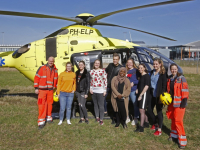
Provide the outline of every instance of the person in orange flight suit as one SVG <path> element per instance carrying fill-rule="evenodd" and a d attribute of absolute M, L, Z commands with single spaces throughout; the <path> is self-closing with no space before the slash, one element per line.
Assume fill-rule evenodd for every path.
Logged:
<path fill-rule="evenodd" d="M 171 94 L 173 100 L 171 104 L 169 105 L 166 113 L 169 120 L 170 118 L 171 120 L 171 131 L 170 136 L 168 140 L 171 141 L 177 141 L 180 149 L 184 149 L 187 143 L 187 141 L 183 124 L 183 120 L 185 112 L 185 108 L 187 104 L 187 100 L 189 95 L 188 86 L 188 85 L 184 76 L 179 74 L 178 71 L 178 67 L 176 64 L 172 64 L 171 63 L 170 68 L 172 74 L 169 78 L 167 82 L 167 92 Z"/>
<path fill-rule="evenodd" d="M 45 126 L 45 122 L 52 123 L 53 121 L 52 117 L 51 116 L 53 100 L 53 92 L 54 90 L 57 86 L 58 75 L 58 71 L 55 65 L 54 64 L 54 57 L 50 57 L 48 58 L 48 62 L 47 64 L 40 67 L 37 72 L 35 76 L 34 81 L 35 93 L 38 94 L 38 102 L 37 102 L 39 110 L 38 121 L 38 128 L 41 129 Z"/>

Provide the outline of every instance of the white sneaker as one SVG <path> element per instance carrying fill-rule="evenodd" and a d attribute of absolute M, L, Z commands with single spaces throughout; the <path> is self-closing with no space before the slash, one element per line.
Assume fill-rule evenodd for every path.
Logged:
<path fill-rule="evenodd" d="M 132 125 L 136 125 L 138 122 L 138 120 L 134 119 L 131 124 Z"/>
<path fill-rule="evenodd" d="M 67 120 L 67 124 L 71 125 L 71 124 L 70 120 Z"/>
<path fill-rule="evenodd" d="M 62 124 L 62 120 L 59 120 L 61 121 L 57 124 L 60 125 Z"/>
<path fill-rule="evenodd" d="M 130 122 L 130 118 L 129 117 L 126 121 L 126 124 Z"/>

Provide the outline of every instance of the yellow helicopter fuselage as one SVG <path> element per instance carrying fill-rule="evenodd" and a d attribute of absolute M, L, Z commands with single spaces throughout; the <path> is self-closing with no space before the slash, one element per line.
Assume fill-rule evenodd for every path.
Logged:
<path fill-rule="evenodd" d="M 39 40 L 26 45 L 13 53 L 8 55 L 1 58 L 3 61 L 2 67 L 13 67 L 20 71 L 22 74 L 32 81 L 33 81 L 35 76 L 36 72 L 40 66 L 46 64 L 48 57 L 52 56 L 55 57 L 55 64 L 58 69 L 59 74 L 65 70 L 65 66 L 66 62 L 71 61 L 71 56 L 76 53 L 84 54 L 84 52 L 88 52 L 102 50 L 100 51 L 107 50 L 112 50 L 122 48 L 133 48 L 133 46 L 139 46 L 135 44 L 127 41 L 125 41 L 111 38 L 103 37 L 97 29 L 90 27 L 79 25 L 75 25 L 62 28 L 65 33 L 55 36 L 57 37 L 52 37 Z M 77 69 L 75 65 L 75 70 Z"/>

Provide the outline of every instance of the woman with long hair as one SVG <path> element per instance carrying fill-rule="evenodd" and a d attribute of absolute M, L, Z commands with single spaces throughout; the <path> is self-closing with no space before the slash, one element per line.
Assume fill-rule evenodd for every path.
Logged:
<path fill-rule="evenodd" d="M 79 105 L 80 116 L 80 120 L 79 123 L 83 123 L 84 122 L 88 124 L 89 123 L 87 111 L 86 107 L 85 106 L 87 96 L 88 98 L 88 94 L 90 87 L 90 75 L 86 68 L 85 67 L 85 63 L 84 61 L 80 61 L 79 64 L 79 68 L 76 72 L 76 92 L 75 92 Z"/>
<path fill-rule="evenodd" d="M 135 93 L 137 88 L 138 82 L 140 81 L 138 81 L 140 74 L 134 61 L 132 58 L 129 58 L 127 61 L 126 66 L 127 71 L 128 69 L 127 73 L 127 77 L 130 81 L 131 85 L 131 91 L 130 96 L 129 96 L 131 101 L 132 101 L 134 108 L 134 119 L 131 124 L 134 125 L 136 125 L 138 122 L 139 114 L 139 110 L 136 98 L 136 93 Z M 127 119 L 129 119 L 128 117 Z"/>
<path fill-rule="evenodd" d="M 156 57 L 153 61 L 153 68 L 154 68 L 151 72 L 151 101 L 149 102 L 148 109 L 149 114 L 152 120 L 153 124 L 151 128 L 151 130 L 155 130 L 154 135 L 156 136 L 160 136 L 162 132 L 161 129 L 162 129 L 163 119 L 163 115 L 162 111 L 163 105 L 160 101 L 159 98 L 162 93 L 166 92 L 166 88 L 167 78 L 166 72 L 164 67 L 163 62 L 161 59 L 157 58 Z M 158 124 L 156 121 L 156 117 L 153 111 L 153 110 L 156 105 L 156 107 L 158 120 Z"/>
<path fill-rule="evenodd" d="M 116 114 L 116 123 L 115 127 L 119 127 L 120 123 L 121 122 L 122 122 L 123 128 L 127 128 L 126 121 L 126 120 L 128 113 L 128 107 L 129 97 L 131 90 L 131 86 L 130 82 L 128 78 L 126 78 L 126 74 L 127 72 L 125 67 L 121 67 L 119 71 L 118 76 L 116 76 L 112 79 L 111 84 L 112 91 L 111 100 L 113 108 Z"/>
<path fill-rule="evenodd" d="M 178 66 L 175 64 L 171 64 L 170 66 L 170 70 L 172 74 L 168 79 L 167 82 L 167 92 L 171 94 L 173 102 L 168 106 L 167 111 L 167 115 L 168 119 L 171 119 L 171 131 L 170 136 L 168 140 L 170 141 L 174 140 L 179 143 L 179 148 L 184 149 L 187 143 L 187 141 L 183 124 L 183 120 L 185 112 L 185 108 L 187 104 L 187 100 L 189 96 L 188 85 L 186 80 L 184 76 L 178 73 Z"/>
<path fill-rule="evenodd" d="M 66 70 L 60 74 L 58 78 L 57 91 L 60 103 L 60 110 L 59 115 L 60 123 L 59 121 L 58 125 L 61 125 L 63 121 L 64 116 L 64 112 L 66 108 L 66 113 L 67 123 L 70 124 L 71 124 L 70 120 L 71 114 L 71 108 L 74 96 L 74 92 L 76 91 L 76 76 L 74 72 L 72 72 L 72 64 L 69 62 L 67 62 L 66 66 Z"/>
<path fill-rule="evenodd" d="M 94 108 L 96 120 L 101 125 L 103 125 L 104 109 L 104 98 L 106 94 L 107 86 L 107 73 L 102 68 L 101 62 L 98 58 L 94 63 L 93 68 L 90 72 L 90 92 L 92 95 L 93 102 L 94 104 Z"/>
<path fill-rule="evenodd" d="M 150 77 L 147 70 L 145 65 L 144 64 L 140 64 L 139 67 L 139 71 L 141 75 L 138 85 L 138 87 L 136 91 L 136 94 L 138 94 L 138 99 L 137 97 L 138 103 L 140 114 L 140 124 L 135 131 L 136 132 L 144 132 L 144 127 L 147 127 L 146 124 L 148 125 L 148 118 L 145 112 L 145 110 L 146 110 L 149 99 L 150 93 Z"/>

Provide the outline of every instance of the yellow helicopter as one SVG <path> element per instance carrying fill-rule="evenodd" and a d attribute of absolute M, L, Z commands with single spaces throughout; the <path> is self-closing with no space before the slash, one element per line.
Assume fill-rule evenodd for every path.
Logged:
<path fill-rule="evenodd" d="M 20 71 L 22 74 L 32 81 L 33 81 L 35 74 L 37 70 L 41 65 L 46 64 L 49 56 L 55 57 L 55 64 L 58 69 L 59 73 L 65 70 L 65 64 L 68 60 L 72 62 L 76 70 L 78 66 L 78 62 L 81 60 L 85 60 L 87 69 L 90 70 L 93 65 L 95 59 L 100 59 L 103 63 L 102 56 L 106 57 L 106 56 L 114 53 L 115 51 L 121 55 L 121 63 L 124 64 L 129 57 L 132 57 L 136 62 L 140 63 L 142 62 L 146 64 L 148 69 L 151 70 L 152 68 L 153 60 L 152 62 L 153 57 L 160 57 L 164 62 L 165 66 L 168 66 L 168 63 L 175 63 L 159 53 L 147 48 L 141 47 L 138 45 L 131 42 L 121 40 L 112 38 L 103 37 L 97 28 L 93 28 L 94 25 L 98 25 L 118 27 L 124 28 L 137 31 L 155 36 L 169 40 L 175 41 L 173 39 L 155 34 L 148 32 L 140 30 L 109 23 L 99 22 L 99 20 L 112 15 L 123 12 L 133 10 L 150 7 L 170 4 L 188 1 L 192 0 L 172 0 L 170 1 L 160 2 L 141 6 L 133 7 L 99 15 L 97 16 L 87 13 L 78 14 L 75 18 L 71 18 L 31 13 L 20 12 L 6 11 L 0 11 L 0 15 L 8 15 L 28 17 L 41 18 L 49 18 L 66 20 L 70 21 L 75 22 L 75 24 L 62 28 L 49 35 L 43 39 L 38 40 L 25 45 L 14 52 L 8 52 L 0 54 L 0 66 L 5 67 L 13 67 Z M 178 71 L 182 72 L 181 67 Z"/>

